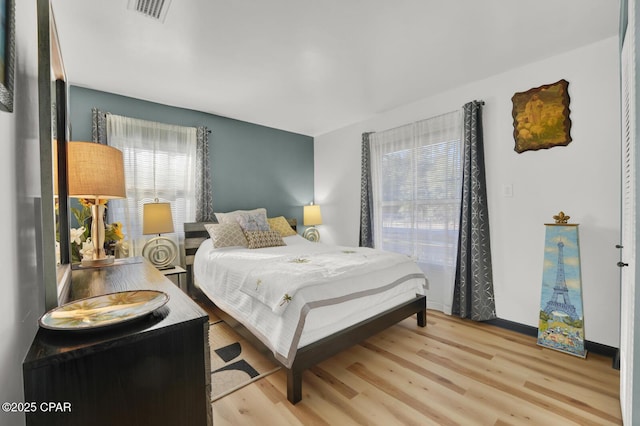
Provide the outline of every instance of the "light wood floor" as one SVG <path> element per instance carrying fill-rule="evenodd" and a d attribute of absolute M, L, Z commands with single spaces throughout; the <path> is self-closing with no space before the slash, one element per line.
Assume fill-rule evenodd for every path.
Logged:
<path fill-rule="evenodd" d="M 584 359 L 537 346 L 535 338 L 498 328 L 429 311 L 427 328 L 418 328 L 414 318 L 404 321 L 305 372 L 303 378 L 303 400 L 293 406 L 286 400 L 286 377 L 282 370 L 243 388 L 213 403 L 214 424 L 218 426 L 231 425 L 346 425 L 355 424 L 388 425 L 573 425 L 597 425 L 622 424 L 619 400 L 619 372 L 611 368 L 611 358 L 590 354 Z"/>

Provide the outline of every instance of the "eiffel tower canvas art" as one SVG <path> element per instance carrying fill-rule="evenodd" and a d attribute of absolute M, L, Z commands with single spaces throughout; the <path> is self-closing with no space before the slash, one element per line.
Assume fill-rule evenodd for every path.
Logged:
<path fill-rule="evenodd" d="M 584 343 L 584 323 L 582 303 L 582 293 L 578 228 L 576 224 L 557 223 L 555 224 L 546 224 L 544 261 L 538 334 L 538 344 L 547 347 L 585 358 L 586 354 Z"/>

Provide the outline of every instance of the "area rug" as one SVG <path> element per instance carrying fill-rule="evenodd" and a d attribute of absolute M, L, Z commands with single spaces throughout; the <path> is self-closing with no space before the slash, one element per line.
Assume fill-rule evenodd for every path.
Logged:
<path fill-rule="evenodd" d="M 211 401 L 215 401 L 261 378 L 278 371 L 280 367 L 257 350 L 222 320 L 210 323 L 209 339 L 211 362 Z"/>

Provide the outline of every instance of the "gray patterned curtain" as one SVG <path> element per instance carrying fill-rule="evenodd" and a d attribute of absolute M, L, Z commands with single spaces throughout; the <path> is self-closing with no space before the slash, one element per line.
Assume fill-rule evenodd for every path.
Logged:
<path fill-rule="evenodd" d="M 372 210 L 372 189 L 371 180 L 370 157 L 370 145 L 369 138 L 372 133 L 363 133 L 362 136 L 361 174 L 361 197 L 360 220 L 360 231 L 359 246 L 373 248 L 373 238 L 372 227 L 373 223 Z"/>
<path fill-rule="evenodd" d="M 213 221 L 212 185 L 210 175 L 208 141 L 208 136 L 210 132 L 205 126 L 197 128 L 197 145 L 196 184 L 196 222 L 204 222 Z"/>
<path fill-rule="evenodd" d="M 482 125 L 482 102 L 474 101 L 463 105 L 464 127 L 463 133 L 464 143 L 463 175 L 460 229 L 452 312 L 456 315 L 478 321 L 496 319 L 489 232 L 489 223 L 486 188 Z"/>
<path fill-rule="evenodd" d="M 96 108 L 92 108 L 92 141 L 107 145 L 106 119 L 106 113 Z"/>

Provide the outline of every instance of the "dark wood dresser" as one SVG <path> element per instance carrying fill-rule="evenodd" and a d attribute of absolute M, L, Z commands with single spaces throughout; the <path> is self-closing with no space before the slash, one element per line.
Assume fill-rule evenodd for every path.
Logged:
<path fill-rule="evenodd" d="M 148 289 L 163 291 L 171 298 L 166 305 L 149 315 L 102 331 L 82 332 L 54 331 L 40 328 L 23 363 L 23 371 L 25 402 L 35 402 L 36 411 L 26 414 L 26 425 L 212 425 L 210 397 L 210 370 L 207 314 L 180 289 L 142 258 L 135 258 L 122 263 L 95 269 L 73 270 L 69 301 L 118 291 Z M 49 403 L 68 403 L 55 406 Z"/>

